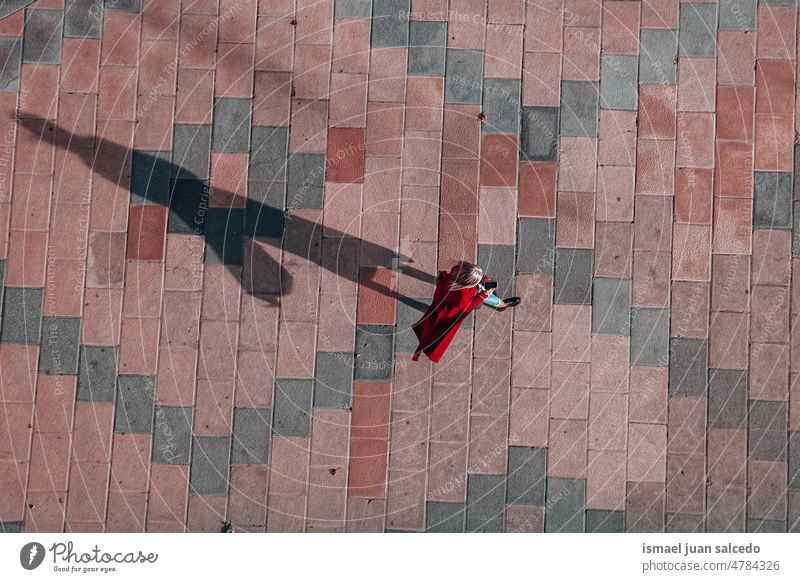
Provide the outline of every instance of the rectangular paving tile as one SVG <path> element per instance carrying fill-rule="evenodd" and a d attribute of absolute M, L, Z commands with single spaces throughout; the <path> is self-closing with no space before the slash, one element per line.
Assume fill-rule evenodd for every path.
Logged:
<path fill-rule="evenodd" d="M 598 131 L 598 107 L 599 91 L 597 82 L 563 80 L 561 86 L 559 132 L 560 136 L 596 136 Z M 612 107 L 604 106 L 608 108 L 618 108 Z"/>
<path fill-rule="evenodd" d="M 535 218 L 519 218 L 518 225 L 516 267 L 517 272 L 542 275 L 552 274 L 555 258 L 555 220 Z"/>
<path fill-rule="evenodd" d="M 679 55 L 690 57 L 712 57 L 716 55 L 717 8 L 716 3 L 711 4 L 682 2 L 680 6 L 679 31 Z"/>
<path fill-rule="evenodd" d="M 173 129 L 172 168 L 172 178 L 199 180 L 206 180 L 209 176 L 209 169 L 211 145 L 211 125 L 182 124 L 175 124 Z"/>
<path fill-rule="evenodd" d="M 744 31 L 756 31 L 756 19 L 758 0 L 719 0 L 718 29 L 721 31 L 727 30 Z"/>
<path fill-rule="evenodd" d="M 559 108 L 553 107 L 530 107 L 522 107 L 521 116 L 521 130 L 519 144 L 521 160 L 534 161 L 556 161 L 558 152 L 559 120 Z"/>
<path fill-rule="evenodd" d="M 131 158 L 131 177 L 130 182 L 131 204 L 149 203 L 162 205 L 166 205 L 169 200 L 171 171 L 170 152 L 164 152 L 133 150 Z"/>
<path fill-rule="evenodd" d="M 665 533 L 702 533 L 705 531 L 704 516 L 700 515 L 684 513 L 667 513 L 665 517 Z"/>
<path fill-rule="evenodd" d="M 208 208 L 205 224 L 206 243 L 205 262 L 210 263 L 221 263 L 231 265 L 241 265 L 243 260 L 243 247 L 244 209 Z"/>
<path fill-rule="evenodd" d="M 510 446 L 508 453 L 507 504 L 514 504 L 543 506 L 545 501 L 547 450 L 543 448 Z"/>
<path fill-rule="evenodd" d="M 152 459 L 152 464 L 166 464 L 185 465 L 190 463 L 190 451 L 192 435 L 192 428 L 193 408 L 189 407 L 163 406 L 155 406 L 155 418 L 153 430 Z"/>
<path fill-rule="evenodd" d="M 79 373 L 77 383 L 77 400 L 88 402 L 113 402 L 116 389 L 116 382 L 118 366 L 118 347 L 81 346 L 79 360 Z"/>
<path fill-rule="evenodd" d="M 59 64 L 61 60 L 61 45 L 63 22 L 63 14 L 61 10 L 29 9 L 26 12 L 23 49 L 23 63 Z"/>
<path fill-rule="evenodd" d="M 208 211 L 209 189 L 207 182 L 198 180 L 183 179 L 170 181 L 169 212 L 167 227 L 168 233 L 175 234 L 192 234 L 201 235 L 205 233 L 205 225 Z"/>
<path fill-rule="evenodd" d="M 352 383 L 354 371 L 354 354 L 343 352 L 318 352 L 316 356 L 313 403 L 315 407 L 346 409 L 351 406 L 352 398 Z"/>
<path fill-rule="evenodd" d="M 323 189 L 325 178 L 325 154 L 292 153 L 289 157 L 288 168 L 288 178 L 286 198 L 286 208 L 291 209 L 299 209 L 304 208 L 321 209 L 323 205 Z"/>
<path fill-rule="evenodd" d="M 212 151 L 219 152 L 249 152 L 252 99 L 230 98 L 219 98 L 215 100 L 213 112 L 212 143 Z"/>
<path fill-rule="evenodd" d="M 461 533 L 465 531 L 465 505 L 462 503 L 428 501 L 426 505 L 426 518 L 425 531 L 431 533 Z"/>
<path fill-rule="evenodd" d="M 585 532 L 585 516 L 584 511 L 586 496 L 586 481 L 582 479 L 551 478 L 547 480 L 545 532 Z"/>
<path fill-rule="evenodd" d="M 4 261 L 0 261 L 0 330 L 2 330 L 3 313 L 4 303 L 5 277 L 5 273 L 6 261 L 2 260 Z"/>
<path fill-rule="evenodd" d="M 782 461 L 786 459 L 788 446 L 786 429 L 787 423 L 787 406 L 786 402 L 759 400 L 749 400 L 748 458 L 753 459 Z"/>
<path fill-rule="evenodd" d="M 408 75 L 437 76 L 445 76 L 447 37 L 447 22 L 411 21 L 409 31 L 408 68 Z"/>
<path fill-rule="evenodd" d="M 789 447 L 788 470 L 788 488 L 791 490 L 800 490 L 800 431 L 789 432 Z"/>
<path fill-rule="evenodd" d="M 313 380 L 281 379 L 276 379 L 275 386 L 273 428 L 275 434 L 286 436 L 308 437 L 311 433 L 311 412 L 314 389 Z"/>
<path fill-rule="evenodd" d="M 10 92 L 15 93 L 19 91 L 22 51 L 22 38 L 14 37 L 0 37 L 0 63 L 3 63 L 0 67 L 0 92 Z"/>
<path fill-rule="evenodd" d="M 631 279 L 620 279 L 595 277 L 593 281 L 592 306 L 592 333 L 623 335 L 630 335 L 631 285 Z"/>
<path fill-rule="evenodd" d="M 372 14 L 372 0 L 336 0 L 334 7 L 334 14 L 337 18 L 350 19 L 364 19 L 369 18 Z"/>
<path fill-rule="evenodd" d="M 466 523 L 466 531 L 487 533 L 500 532 L 504 531 L 505 515 L 506 476 L 502 475 L 479 475 L 469 474 L 467 484 Z"/>
<path fill-rule="evenodd" d="M 272 428 L 272 410 L 264 408 L 234 408 L 231 464 L 254 465 L 264 465 L 269 463 L 269 445 Z"/>
<path fill-rule="evenodd" d="M 579 249 L 557 248 L 555 258 L 554 297 L 554 304 L 573 304 L 588 305 L 592 303 L 593 249 Z"/>
<path fill-rule="evenodd" d="M 406 47 L 408 43 L 409 15 L 410 11 L 410 0 L 372 0 L 372 16 L 371 25 L 372 29 L 371 42 L 371 47 Z"/>
<path fill-rule="evenodd" d="M 600 105 L 603 109 L 622 110 L 636 110 L 638 106 L 638 78 L 639 58 L 635 56 L 602 55 L 601 59 L 600 78 Z"/>
<path fill-rule="evenodd" d="M 53 317 L 44 317 L 42 326 L 43 330 L 40 347 L 39 372 L 46 374 L 57 374 L 74 375 L 78 373 L 78 362 L 81 322 L 81 318 Z"/>
<path fill-rule="evenodd" d="M 354 379 L 379 381 L 393 379 L 394 327 L 383 325 L 359 325 L 356 329 L 356 353 Z"/>
<path fill-rule="evenodd" d="M 483 74 L 483 51 L 449 48 L 446 52 L 445 97 L 445 103 L 469 103 L 480 104 L 482 96 Z"/>
<path fill-rule="evenodd" d="M 0 339 L 3 343 L 30 344 L 38 345 L 40 343 L 42 319 L 43 297 L 43 289 L 12 287 L 5 287 L 2 314 L 2 329 L 0 335 Z"/>
<path fill-rule="evenodd" d="M 753 518 L 747 518 L 747 533 L 782 533 L 786 532 L 786 522 L 782 521 L 757 519 Z"/>
<path fill-rule="evenodd" d="M 792 228 L 792 174 L 785 172 L 770 172 L 754 171 L 753 228 Z"/>
<path fill-rule="evenodd" d="M 209 494 L 224 495 L 228 493 L 229 463 L 231 444 L 230 437 L 194 437 L 192 447 L 190 477 L 190 492 L 198 494 Z"/>
<path fill-rule="evenodd" d="M 64 37 L 93 38 L 100 38 L 102 31 L 103 12 L 99 7 L 98 0 L 66 0 L 64 10 Z"/>
<path fill-rule="evenodd" d="M 676 30 L 664 29 L 654 29 L 642 28 L 640 34 L 640 49 L 638 82 L 644 84 L 677 84 L 677 64 L 678 36 Z"/>
<path fill-rule="evenodd" d="M 142 0 L 104 0 L 105 4 L 104 5 L 106 10 L 131 12 L 136 13 L 141 12 Z"/>
<path fill-rule="evenodd" d="M 23 530 L 23 523 L 20 521 L 4 521 L 0 523 L 0 533 L 21 533 Z"/>
<path fill-rule="evenodd" d="M 632 308 L 631 313 L 631 338 L 630 355 L 632 364 L 647 364 L 665 367 L 669 365 L 669 353 L 670 349 L 669 334 L 670 311 L 668 309 Z"/>
<path fill-rule="evenodd" d="M 737 370 L 709 369 L 708 416 L 708 422 L 710 426 L 725 428 L 745 428 L 747 420 L 747 371 Z"/>
<path fill-rule="evenodd" d="M 483 94 L 482 107 L 485 118 L 480 129 L 485 133 L 504 133 L 515 134 L 519 133 L 520 101 L 521 81 L 516 79 L 485 78 L 483 86 Z"/>
<path fill-rule="evenodd" d="M 707 390 L 708 376 L 708 340 L 681 338 L 671 338 L 670 343 L 669 374 L 669 391 L 670 395 L 679 394 L 705 395 Z"/>
<path fill-rule="evenodd" d="M 625 517 L 623 511 L 588 509 L 586 511 L 586 533 L 623 533 L 625 530 Z"/>
<path fill-rule="evenodd" d="M 285 227 L 286 217 L 283 209 L 285 204 L 286 188 L 285 184 L 281 182 L 249 182 L 248 187 L 248 198 L 245 213 L 244 233 L 249 236 L 270 237 L 276 238 L 282 235 Z"/>
<path fill-rule="evenodd" d="M 412 298 L 398 297 L 397 305 L 395 349 L 395 353 L 400 354 L 413 354 L 418 345 L 418 339 L 411 326 L 421 318 L 429 304 L 431 298 L 422 298 L 416 299 Z"/>
<path fill-rule="evenodd" d="M 117 393 L 115 405 L 114 424 L 114 432 L 121 433 L 152 433 L 153 424 L 156 378 L 149 376 L 127 375 L 119 375 L 117 381 Z"/>
<path fill-rule="evenodd" d="M 248 179 L 252 181 L 279 182 L 286 182 L 286 177 L 288 138 L 288 127 L 279 127 L 253 126 L 248 174 Z"/>
<path fill-rule="evenodd" d="M 498 283 L 495 293 L 500 298 L 514 296 L 515 262 L 516 247 L 512 245 L 479 244 L 477 257 L 478 263 L 482 268 L 485 274 Z"/>

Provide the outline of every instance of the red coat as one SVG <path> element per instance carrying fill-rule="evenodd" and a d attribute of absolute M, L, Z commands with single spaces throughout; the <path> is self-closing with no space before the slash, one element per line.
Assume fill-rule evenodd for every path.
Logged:
<path fill-rule="evenodd" d="M 458 330 L 464 318 L 488 297 L 489 292 L 479 292 L 477 288 L 470 288 L 455 290 L 449 288 L 452 280 L 451 273 L 440 271 L 432 302 L 421 319 L 411 327 L 420 341 L 412 360 L 418 360 L 420 352 L 424 352 L 433 362 L 438 362 L 441 358 Z M 490 282 L 489 278 L 484 276 L 483 283 Z"/>

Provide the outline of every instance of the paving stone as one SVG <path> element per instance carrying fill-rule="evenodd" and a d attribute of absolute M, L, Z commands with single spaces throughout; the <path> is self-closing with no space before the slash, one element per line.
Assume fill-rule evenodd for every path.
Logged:
<path fill-rule="evenodd" d="M 398 297 L 396 321 L 397 321 L 395 344 L 395 353 L 400 354 L 414 354 L 419 342 L 411 326 L 421 318 L 429 304 L 431 298 L 421 298 L 417 299 Z"/>
<path fill-rule="evenodd" d="M 154 406 L 156 378 L 151 376 L 119 375 L 117 379 L 117 393 L 115 405 L 114 424 L 114 433 L 144 433 L 151 434 L 153 429 Z"/>
<path fill-rule="evenodd" d="M 134 150 L 131 157 L 130 204 L 137 204 L 149 203 L 163 205 L 167 205 L 170 198 L 170 179 L 172 169 L 170 159 L 170 152 L 150 152 L 138 150 Z"/>
<path fill-rule="evenodd" d="M 508 452 L 507 503 L 513 504 L 544 506 L 545 500 L 547 449 L 542 448 L 510 446 Z"/>
<path fill-rule="evenodd" d="M 273 431 L 276 435 L 287 436 L 309 437 L 311 433 L 311 412 L 314 389 L 313 380 L 277 379 L 275 385 Z"/>
<path fill-rule="evenodd" d="M 5 522 L 0 522 L 0 533 L 22 533 L 23 529 L 23 523 L 21 522 L 3 521 Z"/>
<path fill-rule="evenodd" d="M 755 171 L 754 175 L 753 228 L 791 228 L 792 222 L 792 174 L 784 172 L 767 172 Z"/>
<path fill-rule="evenodd" d="M 707 390 L 708 362 L 708 340 L 677 338 L 672 338 L 670 342 L 669 379 L 669 391 L 670 395 L 680 394 L 705 395 Z"/>
<path fill-rule="evenodd" d="M 755 31 L 758 0 L 719 0 L 719 16 L 718 29 L 721 31 L 727 30 L 748 31 Z"/>
<path fill-rule="evenodd" d="M 62 21 L 62 10 L 27 9 L 26 12 L 23 51 L 22 55 L 24 63 L 59 64 L 61 60 Z"/>
<path fill-rule="evenodd" d="M 748 458 L 752 459 L 782 461 L 786 460 L 788 443 L 787 438 L 787 407 L 786 402 L 759 400 L 749 400 Z"/>
<path fill-rule="evenodd" d="M 547 496 L 545 526 L 545 532 L 585 532 L 585 518 L 584 511 L 586 495 L 586 481 L 582 479 L 551 478 L 547 479 Z"/>
<path fill-rule="evenodd" d="M 35 288 L 5 287 L 2 314 L 2 329 L 0 335 L 0 339 L 3 343 L 26 344 L 39 345 L 41 334 L 43 300 L 44 290 Z"/>
<path fill-rule="evenodd" d="M 325 177 L 325 154 L 292 153 L 289 157 L 288 168 L 288 179 L 286 199 L 286 205 L 288 209 L 308 208 L 319 209 L 323 208 L 323 189 Z"/>
<path fill-rule="evenodd" d="M 716 3 L 711 4 L 682 2 L 680 6 L 679 37 L 679 55 L 691 57 L 712 57 L 716 56 L 717 8 Z"/>
<path fill-rule="evenodd" d="M 666 514 L 665 519 L 665 533 L 703 533 L 705 530 L 705 519 L 703 515 L 699 515 L 684 513 L 676 513 L 672 514 Z"/>
<path fill-rule="evenodd" d="M 243 261 L 243 248 L 244 209 L 208 208 L 205 224 L 206 244 L 205 259 L 206 263 L 221 263 L 229 265 L 241 265 Z"/>
<path fill-rule="evenodd" d="M 98 0 L 66 0 L 64 11 L 64 37 L 93 38 L 100 38 L 102 34 L 103 11 L 98 9 Z"/>
<path fill-rule="evenodd" d="M 534 218 L 520 218 L 518 225 L 516 269 L 520 273 L 527 273 L 541 275 L 550 275 L 554 272 L 555 250 L 555 220 Z"/>
<path fill-rule="evenodd" d="M 447 48 L 445 82 L 445 103 L 471 103 L 480 104 L 482 96 L 483 76 L 483 52 L 474 50 L 458 49 Z"/>
<path fill-rule="evenodd" d="M 563 80 L 561 84 L 560 118 L 558 128 L 561 136 L 596 136 L 598 131 L 598 101 L 599 97 L 598 82 L 576 81 Z"/>
<path fill-rule="evenodd" d="M 192 426 L 193 408 L 189 407 L 161 406 L 155 406 L 155 418 L 153 430 L 152 459 L 152 464 L 166 464 L 185 465 L 190 463 L 190 451 L 192 435 Z"/>
<path fill-rule="evenodd" d="M 592 333 L 619 335 L 630 335 L 631 285 L 631 280 L 627 279 L 600 278 L 595 277 L 593 283 L 592 306 Z"/>
<path fill-rule="evenodd" d="M 74 375 L 78 373 L 78 362 L 81 322 L 81 318 L 51 317 L 44 317 L 42 323 L 43 330 L 40 349 L 39 372 L 45 374 L 55 374 Z"/>
<path fill-rule="evenodd" d="M 500 298 L 509 297 L 514 295 L 515 267 L 515 261 L 516 247 L 512 245 L 479 244 L 477 258 L 478 263 L 482 268 L 485 274 L 498 283 L 495 293 Z"/>
<path fill-rule="evenodd" d="M 252 130 L 252 135 L 248 174 L 248 179 L 252 181 L 277 182 L 286 182 L 286 177 L 288 138 L 288 127 L 276 127 L 254 126 Z"/>
<path fill-rule="evenodd" d="M 505 503 L 506 477 L 501 475 L 479 475 L 469 474 L 467 484 L 466 525 L 466 531 L 487 533 L 500 532 L 504 531 L 505 517 Z"/>
<path fill-rule="evenodd" d="M 665 367 L 669 364 L 670 353 L 669 332 L 670 313 L 669 309 L 631 308 L 631 340 L 630 355 L 632 364 L 647 364 Z"/>
<path fill-rule="evenodd" d="M 410 0 L 372 0 L 372 16 L 371 25 L 372 29 L 371 42 L 371 47 L 406 47 L 408 43 L 408 37 L 410 6 Z"/>
<path fill-rule="evenodd" d="M 766 520 L 751 518 L 747 518 L 747 533 L 782 533 L 786 532 L 786 521 Z"/>
<path fill-rule="evenodd" d="M 36 0 L 4 0 L 0 5 L 0 19 L 3 19 L 12 14 L 33 3 Z"/>
<path fill-rule="evenodd" d="M 262 465 L 269 464 L 269 443 L 272 430 L 272 410 L 263 408 L 235 408 L 233 419 L 233 441 L 231 459 L 231 464 L 254 465 Z"/>
<path fill-rule="evenodd" d="M 789 447 L 788 470 L 788 488 L 791 490 L 800 490 L 800 431 L 793 431 L 789 433 Z"/>
<path fill-rule="evenodd" d="M 228 494 L 229 463 L 231 444 L 230 437 L 194 437 L 192 447 L 190 477 L 190 492 L 197 494 L 209 494 L 224 495 Z"/>
<path fill-rule="evenodd" d="M 625 530 L 625 517 L 623 511 L 587 509 L 586 514 L 586 532 L 591 533 L 623 533 Z"/>
<path fill-rule="evenodd" d="M 114 347 L 80 346 L 79 371 L 77 386 L 77 401 L 94 402 L 113 402 L 116 389 L 118 364 L 118 348 Z"/>
<path fill-rule="evenodd" d="M 354 369 L 354 354 L 343 352 L 318 352 L 316 356 L 313 403 L 315 407 L 349 409 L 352 402 L 352 384 Z"/>
<path fill-rule="evenodd" d="M 334 14 L 337 18 L 352 19 L 363 19 L 370 18 L 372 14 L 372 0 L 335 0 Z"/>
<path fill-rule="evenodd" d="M 3 313 L 4 303 L 5 277 L 5 273 L 6 261 L 0 261 L 0 330 L 2 330 Z"/>
<path fill-rule="evenodd" d="M 520 101 L 521 81 L 517 79 L 508 79 L 486 78 L 483 85 L 483 112 L 485 119 L 481 126 L 483 133 L 502 133 L 515 134 L 519 133 Z"/>
<path fill-rule="evenodd" d="M 270 237 L 275 238 L 280 237 L 284 231 L 286 220 L 284 209 L 286 194 L 286 185 L 281 182 L 249 182 L 248 187 L 248 198 L 245 213 L 244 233 L 249 236 Z"/>
<path fill-rule="evenodd" d="M 559 108 L 551 107 L 523 107 L 521 113 L 520 160 L 535 161 L 556 161 L 558 149 L 559 123 Z"/>
<path fill-rule="evenodd" d="M 644 84 L 677 84 L 677 66 L 678 36 L 676 30 L 662 29 L 652 29 L 642 28 L 640 36 L 640 49 L 638 82 Z"/>
<path fill-rule="evenodd" d="M 439 76 L 445 76 L 447 37 L 447 22 L 411 21 L 409 33 L 408 75 Z"/>
<path fill-rule="evenodd" d="M 465 531 L 465 504 L 446 502 L 428 501 L 426 505 L 426 522 L 425 531 L 431 533 L 461 533 Z"/>
<path fill-rule="evenodd" d="M 212 151 L 219 152 L 248 152 L 250 143 L 252 100 L 237 98 L 219 98 L 214 102 L 212 136 Z M 288 127 L 283 130 L 288 132 Z"/>
<path fill-rule="evenodd" d="M 709 369 L 708 418 L 709 426 L 725 428 L 745 428 L 747 420 L 747 390 L 748 384 L 747 371 L 737 370 Z"/>
<path fill-rule="evenodd" d="M 193 234 L 200 235 L 204 234 L 208 210 L 208 203 L 210 194 L 208 184 L 202 181 L 196 180 L 181 179 L 170 182 L 169 211 L 167 231 L 172 234 Z"/>
<path fill-rule="evenodd" d="M 588 305 L 592 303 L 593 249 L 579 249 L 557 248 L 555 262 L 554 293 L 554 304 L 573 304 Z"/>
<path fill-rule="evenodd" d="M 137 13 L 141 12 L 142 0 L 104 0 L 105 10 L 133 12 Z"/>
<path fill-rule="evenodd" d="M 22 46 L 22 39 L 17 37 L 0 37 L 0 63 L 3 63 L 0 67 L 0 92 L 9 92 L 14 93 L 19 92 L 20 84 L 19 86 L 21 68 Z"/>
<path fill-rule="evenodd" d="M 638 71 L 639 65 L 637 56 L 602 55 L 601 59 L 600 76 L 600 104 L 603 109 L 624 110 L 636 110 L 638 106 Z"/>
<path fill-rule="evenodd" d="M 356 329 L 356 354 L 354 379 L 379 381 L 393 379 L 394 326 L 378 325 L 359 325 Z"/>
<path fill-rule="evenodd" d="M 173 132 L 172 163 L 172 177 L 178 179 L 207 180 L 209 176 L 209 171 L 211 144 L 211 125 L 175 124 Z"/>

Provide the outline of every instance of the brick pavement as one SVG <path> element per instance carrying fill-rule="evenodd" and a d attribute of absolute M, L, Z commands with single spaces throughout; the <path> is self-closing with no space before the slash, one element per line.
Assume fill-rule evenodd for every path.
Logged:
<path fill-rule="evenodd" d="M 797 6 L 793 0 L 608 0 L 42 0 L 3 3 L 0 35 L 0 531 L 219 531 L 225 521 L 242 531 L 800 531 L 800 285 L 800 233 L 796 221 Z M 415 343 L 409 328 L 431 297 L 433 274 L 459 259 L 476 260 L 524 304 L 503 314 L 481 309 L 464 326 L 440 365 L 410 361 Z"/>

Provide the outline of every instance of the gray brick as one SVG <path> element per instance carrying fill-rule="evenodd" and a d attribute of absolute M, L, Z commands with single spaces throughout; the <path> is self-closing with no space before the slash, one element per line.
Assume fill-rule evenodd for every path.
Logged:
<path fill-rule="evenodd" d="M 777 5 L 794 5 L 797 0 L 758 0 L 760 4 Z"/>
<path fill-rule="evenodd" d="M 394 326 L 370 325 L 359 325 L 356 329 L 356 355 L 354 379 L 359 380 L 392 380 L 393 374 Z"/>
<path fill-rule="evenodd" d="M 792 259 L 800 258 L 800 201 L 795 201 L 793 204 L 794 213 L 793 214 L 792 243 Z"/>
<path fill-rule="evenodd" d="M 28 63 L 60 64 L 61 58 L 62 23 L 62 10 L 27 9 L 26 12 L 23 47 L 23 62 Z"/>
<path fill-rule="evenodd" d="M 592 308 L 592 332 L 601 334 L 624 335 L 630 335 L 631 285 L 631 280 L 627 279 L 599 278 L 594 279 L 593 285 Z"/>
<path fill-rule="evenodd" d="M 142 0 L 105 0 L 105 8 L 108 10 L 133 12 L 137 13 L 141 12 L 141 4 Z"/>
<path fill-rule="evenodd" d="M 351 406 L 352 392 L 352 384 L 354 369 L 354 354 L 343 352 L 317 352 L 316 359 L 313 402 L 315 407 L 347 409 Z"/>
<path fill-rule="evenodd" d="M 66 0 L 64 12 L 64 37 L 93 38 L 100 38 L 102 34 L 103 11 L 99 6 L 98 0 Z"/>
<path fill-rule="evenodd" d="M 193 408 L 189 407 L 161 406 L 155 406 L 155 419 L 153 432 L 152 459 L 152 464 L 166 464 L 185 465 L 190 463 L 190 451 L 192 435 L 192 424 Z"/>
<path fill-rule="evenodd" d="M 631 344 L 630 349 L 631 363 L 643 365 L 648 364 L 666 367 L 669 363 L 669 331 L 670 313 L 668 309 L 637 308 L 631 309 Z"/>
<path fill-rule="evenodd" d="M 448 49 L 446 57 L 445 92 L 445 103 L 467 103 L 480 104 L 482 96 L 483 74 L 483 52 L 474 50 L 460 49 Z"/>
<path fill-rule="evenodd" d="M 113 347 L 80 346 L 79 375 L 77 383 L 77 400 L 88 402 L 113 402 L 116 388 L 118 349 Z"/>
<path fill-rule="evenodd" d="M 39 364 L 39 372 L 45 374 L 57 374 L 74 375 L 78 373 L 78 360 L 81 322 L 80 318 L 52 317 L 45 317 L 43 321 L 43 331 L 41 340 Z"/>
<path fill-rule="evenodd" d="M 719 0 L 719 16 L 718 29 L 721 31 L 727 30 L 748 31 L 755 31 L 758 0 Z"/>
<path fill-rule="evenodd" d="M 246 408 L 235 408 L 233 422 L 233 440 L 231 464 L 264 465 L 269 463 L 269 447 L 272 419 L 272 409 Z"/>
<path fill-rule="evenodd" d="M 371 42 L 371 47 L 406 47 L 408 43 L 410 0 L 372 0 L 372 18 L 371 25 L 372 29 Z"/>
<path fill-rule="evenodd" d="M 154 406 L 156 379 L 150 376 L 124 375 L 119 375 L 117 381 L 117 396 L 115 405 L 114 432 L 121 433 L 153 433 Z"/>
<path fill-rule="evenodd" d="M 665 517 L 665 533 L 703 533 L 705 529 L 705 517 L 701 515 L 682 513 L 668 513 Z"/>
<path fill-rule="evenodd" d="M 430 298 L 413 299 L 398 297 L 397 306 L 397 318 L 395 348 L 395 353 L 400 354 L 413 354 L 418 346 L 418 340 L 411 326 L 415 323 L 420 320 L 428 306 Z"/>
<path fill-rule="evenodd" d="M 758 400 L 750 400 L 749 407 L 748 455 L 752 459 L 773 460 L 782 461 L 786 459 L 788 445 L 787 440 L 787 407 L 785 402 Z"/>
<path fill-rule="evenodd" d="M 690 57 L 712 57 L 716 55 L 717 15 L 717 8 L 716 3 L 711 4 L 682 2 L 680 6 L 679 39 L 679 55 Z"/>
<path fill-rule="evenodd" d="M 592 298 L 593 250 L 586 249 L 556 248 L 554 287 L 554 304 L 570 304 L 591 305 Z"/>
<path fill-rule="evenodd" d="M 287 149 L 288 145 L 288 127 L 275 127 L 253 126 L 252 131 L 252 141 L 250 154 L 248 179 L 253 181 L 286 182 L 286 169 L 288 157 Z"/>
<path fill-rule="evenodd" d="M 794 431 L 789 433 L 788 481 L 788 488 L 791 490 L 800 490 L 800 432 Z"/>
<path fill-rule="evenodd" d="M 748 387 L 747 372 L 738 370 L 709 369 L 708 415 L 708 422 L 710 426 L 724 428 L 745 428 L 747 420 L 747 393 Z"/>
<path fill-rule="evenodd" d="M 507 503 L 529 505 L 544 506 L 545 500 L 547 449 L 542 448 L 510 446 L 508 453 Z"/>
<path fill-rule="evenodd" d="M 625 529 L 624 521 L 625 517 L 623 511 L 599 510 L 587 509 L 586 514 L 586 532 L 591 533 L 623 533 Z"/>
<path fill-rule="evenodd" d="M 747 533 L 786 533 L 786 522 L 774 520 L 766 520 L 751 518 L 747 518 Z"/>
<path fill-rule="evenodd" d="M 209 208 L 206 215 L 205 226 L 206 241 L 205 263 L 217 264 L 242 265 L 243 259 L 243 249 L 244 209 L 234 208 Z"/>
<path fill-rule="evenodd" d="M 239 98 L 217 98 L 214 104 L 213 118 L 212 151 L 217 152 L 248 152 L 250 143 L 251 114 L 252 100 Z"/>
<path fill-rule="evenodd" d="M 585 532 L 585 514 L 584 510 L 586 497 L 586 481 L 582 479 L 551 478 L 547 479 L 547 499 L 545 519 L 545 532 Z"/>
<path fill-rule="evenodd" d="M 173 168 L 172 177 L 184 179 L 205 180 L 209 177 L 209 166 L 211 143 L 211 125 L 174 124 L 174 129 L 172 155 Z"/>
<path fill-rule="evenodd" d="M 499 245 L 479 244 L 477 257 L 478 263 L 482 268 L 485 274 L 498 283 L 495 293 L 502 298 L 514 295 L 515 263 L 516 248 L 512 245 Z"/>
<path fill-rule="evenodd" d="M 5 521 L 0 523 L 0 533 L 22 533 L 23 529 L 23 523 L 20 521 Z"/>
<path fill-rule="evenodd" d="M 600 104 L 603 109 L 626 110 L 636 110 L 638 106 L 638 78 L 639 58 L 634 56 L 601 55 L 600 85 Z"/>
<path fill-rule="evenodd" d="M 465 507 L 463 503 L 457 503 L 428 501 L 426 505 L 426 522 L 425 531 L 431 533 L 460 533 L 464 532 Z"/>
<path fill-rule="evenodd" d="M 769 172 L 755 171 L 754 179 L 753 228 L 791 228 L 792 222 L 792 174 L 785 172 Z"/>
<path fill-rule="evenodd" d="M 282 236 L 285 227 L 286 219 L 284 210 L 286 193 L 286 185 L 281 182 L 248 182 L 248 198 L 245 213 L 245 234 L 249 236 L 270 237 L 276 238 Z"/>
<path fill-rule="evenodd" d="M 519 133 L 520 99 L 521 82 L 517 79 L 486 78 L 484 82 L 482 107 L 485 120 L 481 125 L 481 130 L 485 133 L 506 133 L 515 134 Z"/>
<path fill-rule="evenodd" d="M 335 0 L 335 6 L 334 13 L 337 18 L 350 19 L 363 19 L 370 18 L 372 14 L 372 0 Z"/>
<path fill-rule="evenodd" d="M 208 185 L 204 180 L 170 180 L 169 207 L 169 215 L 167 227 L 168 233 L 175 234 L 204 234 L 210 193 Z"/>
<path fill-rule="evenodd" d="M 325 154 L 292 153 L 289 157 L 287 196 L 286 204 L 288 209 L 308 208 L 323 209 L 323 191 L 325 171 Z"/>
<path fill-rule="evenodd" d="M 505 476 L 491 475 L 479 475 L 469 474 L 467 485 L 466 531 L 488 533 L 504 531 L 505 515 L 505 500 L 506 480 Z"/>
<path fill-rule="evenodd" d="M 439 76 L 445 76 L 447 36 L 447 22 L 410 21 L 408 68 L 408 75 Z"/>
<path fill-rule="evenodd" d="M 677 62 L 678 40 L 677 31 L 666 29 L 652 29 L 642 28 L 640 35 L 639 73 L 638 78 L 640 84 L 676 84 L 677 78 Z"/>
<path fill-rule="evenodd" d="M 203 494 L 215 494 L 224 495 L 228 493 L 228 478 L 230 451 L 231 446 L 230 437 L 194 437 L 193 442 L 190 475 L 190 493 Z"/>
<path fill-rule="evenodd" d="M 284 379 L 277 379 L 275 383 L 275 393 L 273 427 L 275 434 L 286 436 L 308 437 L 311 433 L 311 414 L 314 386 L 312 380 Z"/>
<path fill-rule="evenodd" d="M 669 384 L 669 395 L 679 394 L 706 395 L 707 391 L 708 363 L 708 340 L 680 338 L 671 338 L 670 343 Z"/>
<path fill-rule="evenodd" d="M 2 331 L 0 339 L 3 343 L 28 344 L 39 345 L 41 336 L 43 289 L 11 287 L 5 287 L 2 315 Z"/>
<path fill-rule="evenodd" d="M 5 270 L 5 261 L 0 260 L 0 330 L 2 330 L 4 300 L 4 296 Z"/>
<path fill-rule="evenodd" d="M 599 95 L 597 82 L 571 81 L 566 80 L 561 82 L 560 112 L 559 131 L 561 136 L 596 136 L 598 131 L 598 101 Z"/>
<path fill-rule="evenodd" d="M 551 219 L 529 218 L 520 218 L 518 224 L 516 268 L 518 273 L 528 273 L 544 275 L 552 274 L 555 257 L 555 221 Z"/>
<path fill-rule="evenodd" d="M 558 150 L 559 122 L 559 108 L 551 107 L 523 107 L 521 115 L 520 151 L 520 159 L 528 161 L 556 161 Z"/>
<path fill-rule="evenodd" d="M 131 160 L 130 200 L 132 204 L 147 203 L 165 205 L 169 203 L 170 182 L 171 172 L 170 152 L 159 152 L 155 151 L 149 152 L 138 150 L 133 150 Z"/>
<path fill-rule="evenodd" d="M 36 0 L 4 0 L 0 5 L 0 19 L 3 19 L 12 14 L 33 3 Z M 2 522 L 0 522 L 0 531 L 2 531 Z"/>
<path fill-rule="evenodd" d="M 0 92 L 10 92 L 15 93 L 19 91 L 19 85 L 21 66 L 22 44 L 22 39 L 15 37 L 0 37 Z"/>

